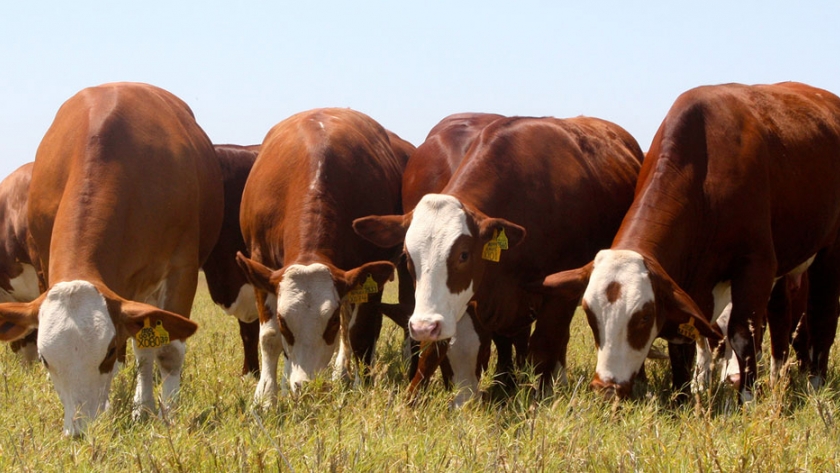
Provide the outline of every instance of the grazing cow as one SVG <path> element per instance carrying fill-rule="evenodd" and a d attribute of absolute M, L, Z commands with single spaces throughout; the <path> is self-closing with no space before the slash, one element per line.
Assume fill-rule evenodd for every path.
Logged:
<path fill-rule="evenodd" d="M 346 370 L 350 361 L 349 351 L 368 366 L 371 362 L 382 319 L 379 307 L 382 285 L 392 277 L 399 247 L 384 249 L 375 246 L 354 234 L 351 225 L 354 218 L 373 213 L 394 213 L 400 210 L 400 184 L 405 161 L 392 150 L 393 143 L 384 129 L 367 115 L 347 109 L 327 108 L 299 113 L 279 123 L 269 131 L 244 189 L 241 212 L 241 227 L 251 258 L 240 254 L 237 259 L 256 291 L 260 315 L 261 374 L 254 400 L 260 404 L 272 404 L 277 394 L 276 369 L 281 350 L 286 356 L 284 380 L 293 393 L 325 367 L 340 344 L 338 367 Z"/>
<path fill-rule="evenodd" d="M 206 277 L 208 290 L 213 301 L 228 314 L 237 318 L 244 352 L 242 375 L 253 373 L 259 377 L 258 337 L 259 333 L 258 315 L 253 288 L 240 270 L 236 260 L 236 252 L 246 252 L 246 246 L 241 232 L 239 215 L 242 194 L 246 181 L 260 149 L 259 145 L 244 146 L 228 144 L 214 145 L 224 181 L 224 218 L 218 241 L 202 267 Z"/>
<path fill-rule="evenodd" d="M 64 406 L 64 433 L 78 435 L 89 421 L 106 408 L 110 385 L 119 348 L 132 337 L 138 364 L 135 417 L 154 407 L 153 386 L 153 361 L 157 360 L 163 382 L 161 400 L 164 405 L 172 401 L 179 387 L 186 340 L 198 326 L 188 319 L 196 287 L 199 268 L 215 244 L 222 221 L 223 191 L 221 175 L 212 145 L 186 104 L 170 93 L 147 84 L 113 83 L 82 90 L 63 104 L 38 148 L 32 175 L 27 216 L 35 252 L 47 283 L 47 291 L 32 303 L 0 303 L 0 340 L 15 340 L 38 327 L 37 347 Z"/>
<path fill-rule="evenodd" d="M 26 219 L 27 202 L 33 164 L 27 163 L 18 168 L 0 183 L 0 235 L 3 239 L 0 245 L 0 302 L 30 302 L 40 295 L 38 276 L 29 253 L 28 234 L 28 227 Z M 21 355 L 23 362 L 28 364 L 37 359 L 36 334 L 34 331 L 26 337 L 10 344 L 13 350 Z"/>
<path fill-rule="evenodd" d="M 355 231 L 385 248 L 403 241 L 415 287 L 416 306 L 409 322 L 412 337 L 421 341 L 435 341 L 462 336 L 459 326 L 471 300 L 476 302 L 478 329 L 514 340 L 530 334 L 533 320 L 537 322 L 527 350 L 545 383 L 553 372 L 565 378 L 565 355 L 570 323 L 577 304 L 554 297 L 530 295 L 524 286 L 561 268 L 572 268 L 591 258 L 598 249 L 608 245 L 630 203 L 643 154 L 635 140 L 619 126 L 599 119 L 582 117 L 568 119 L 515 117 L 498 119 L 485 127 L 441 193 L 425 195 L 411 213 L 398 216 L 371 216 L 354 221 Z M 486 340 L 463 340 L 473 360 L 488 353 Z M 477 394 L 477 375 L 467 390 Z"/>
<path fill-rule="evenodd" d="M 426 138 L 408 162 L 403 177 L 402 189 L 403 213 L 407 213 L 414 209 L 417 204 L 424 195 L 442 191 L 466 154 L 470 146 L 484 127 L 502 116 L 488 113 L 460 113 L 447 116 L 431 129 Z M 469 365 L 469 360 L 463 360 L 458 357 L 454 359 L 456 374 L 446 356 L 449 346 L 449 341 L 429 342 L 422 348 L 418 366 L 412 366 L 409 372 L 411 383 L 409 389 L 410 396 L 414 396 L 420 386 L 426 384 L 438 366 L 442 369 L 444 384 L 449 387 L 452 377 L 456 376 L 456 385 L 466 385 L 477 367 Z M 407 312 L 404 317 L 410 316 L 414 308 L 414 284 L 403 257 L 398 266 L 400 291 L 399 296 L 400 303 Z M 470 320 L 466 320 L 462 332 L 469 329 Z M 460 340 L 466 340 L 468 336 L 462 336 Z M 473 317 L 473 311 L 468 314 Z"/>
<path fill-rule="evenodd" d="M 810 282 L 807 324 L 810 328 L 811 376 L 814 386 L 821 385 L 826 374 L 828 355 L 836 331 L 840 285 L 840 99 L 829 92 L 798 83 L 750 86 L 735 84 L 699 87 L 680 95 L 655 135 L 642 170 L 634 201 L 610 249 L 599 253 L 593 262 L 580 269 L 552 276 L 545 282 L 553 287 L 583 292 L 583 304 L 599 345 L 594 387 L 622 397 L 629 395 L 635 375 L 654 338 L 660 336 L 672 343 L 687 343 L 702 336 L 721 337 L 720 331 L 710 323 L 731 300 L 732 309 L 726 335 L 738 358 L 741 400 L 751 401 L 756 374 L 756 335 L 761 333 L 774 280 L 790 273 L 797 274 L 808 268 Z M 674 388 L 685 389 L 690 377 L 685 362 L 672 364 Z"/>

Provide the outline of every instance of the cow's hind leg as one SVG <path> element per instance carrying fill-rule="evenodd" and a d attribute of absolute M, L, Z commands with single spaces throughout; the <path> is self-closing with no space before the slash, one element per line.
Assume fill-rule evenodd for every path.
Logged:
<path fill-rule="evenodd" d="M 807 326 L 810 333 L 809 341 L 810 347 L 809 351 L 810 367 L 809 374 L 811 385 L 815 388 L 820 388 L 824 384 L 827 371 L 829 352 L 835 337 L 838 320 L 840 286 L 840 251 L 834 249 L 829 253 L 820 255 L 809 269 L 809 301 L 807 315 Z"/>

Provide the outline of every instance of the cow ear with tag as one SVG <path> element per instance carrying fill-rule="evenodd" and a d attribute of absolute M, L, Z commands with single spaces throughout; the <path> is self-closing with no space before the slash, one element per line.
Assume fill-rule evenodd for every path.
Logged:
<path fill-rule="evenodd" d="M 697 341 L 701 335 L 715 341 L 722 339 L 724 335 L 716 324 L 710 324 L 692 298 L 681 288 L 677 284 L 657 262 L 645 257 L 645 265 L 649 271 L 657 308 L 671 322 L 677 324 L 679 334 L 687 338 Z"/>
<path fill-rule="evenodd" d="M 131 301 L 123 301 L 120 308 L 122 322 L 131 337 L 136 338 L 139 348 L 156 348 L 175 340 L 185 340 L 196 332 L 198 325 L 193 321 L 175 313 L 163 310 L 147 304 Z"/>
<path fill-rule="evenodd" d="M 38 327 L 38 315 L 42 298 L 32 302 L 26 303 L 4 303 L 0 304 L 0 341 L 11 342 L 22 338 Z"/>
<path fill-rule="evenodd" d="M 525 228 L 502 218 L 495 218 L 487 217 L 479 220 L 479 238 L 484 242 L 489 242 L 493 240 L 498 244 L 500 250 L 505 250 L 513 248 L 522 242 L 526 234 Z"/>
<path fill-rule="evenodd" d="M 336 280 L 339 292 L 339 296 L 342 297 L 350 291 L 357 288 L 367 294 L 371 294 L 381 292 L 386 282 L 393 279 L 395 268 L 393 264 L 387 261 L 379 261 L 365 264 L 359 267 L 344 273 L 342 278 Z"/>

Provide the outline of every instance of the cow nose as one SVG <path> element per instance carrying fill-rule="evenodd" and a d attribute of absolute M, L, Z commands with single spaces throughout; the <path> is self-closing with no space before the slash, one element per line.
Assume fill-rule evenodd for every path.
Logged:
<path fill-rule="evenodd" d="M 410 337 L 418 341 L 435 341 L 439 338 L 441 331 L 441 325 L 439 321 L 431 321 L 424 320 L 420 321 L 414 321 L 410 322 L 409 327 Z"/>
<path fill-rule="evenodd" d="M 628 399 L 632 393 L 633 380 L 627 381 L 629 382 L 617 383 L 612 380 L 602 380 L 597 374 L 590 385 L 592 389 L 599 393 L 607 399 L 617 399 L 621 400 Z"/>
<path fill-rule="evenodd" d="M 726 379 L 728 383 L 732 385 L 735 390 L 740 390 L 741 378 L 740 373 L 736 374 L 732 374 L 728 375 Z"/>

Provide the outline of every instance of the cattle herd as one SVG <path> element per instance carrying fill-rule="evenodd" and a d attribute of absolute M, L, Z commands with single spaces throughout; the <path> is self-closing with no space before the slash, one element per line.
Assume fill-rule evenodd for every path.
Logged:
<path fill-rule="evenodd" d="M 598 118 L 509 117 L 468 112 L 445 117 L 417 148 L 360 112 L 336 108 L 316 109 L 291 116 L 271 128 L 260 146 L 213 145 L 183 101 L 158 87 L 135 83 L 115 83 L 84 89 L 62 105 L 31 162 L 0 182 L 0 334 L 25 361 L 41 360 L 64 406 L 64 433 L 77 436 L 107 406 L 111 382 L 131 342 L 138 365 L 133 415 L 138 419 L 156 411 L 153 389 L 155 363 L 162 379 L 160 409 L 177 400 L 186 341 L 199 327 L 189 318 L 200 270 L 204 270 L 211 299 L 239 321 L 244 355 L 242 372 L 260 377 L 253 402 L 271 406 L 279 391 L 296 393 L 305 382 L 332 366 L 335 378 L 368 377 L 384 315 L 404 329 L 411 348 L 409 395 L 415 398 L 438 368 L 459 405 L 478 395 L 478 382 L 495 344 L 500 383 L 514 388 L 516 368 L 533 365 L 544 389 L 565 381 L 570 322 L 581 305 L 598 350 L 592 387 L 608 397 L 629 398 L 655 338 L 667 340 L 674 391 L 681 395 L 710 385 L 714 359 L 732 358 L 725 378 L 736 387 L 743 402 L 752 401 L 764 328 L 771 338 L 771 382 L 776 382 L 791 345 L 815 389 L 824 384 L 840 303 L 840 98 L 825 90 L 790 82 L 755 86 L 732 84 L 698 87 L 680 95 L 660 125 L 646 155 L 627 130 Z M 382 288 L 398 273 L 399 302 L 382 301 Z M 285 356 L 283 377 L 277 382 L 279 355 Z"/>

